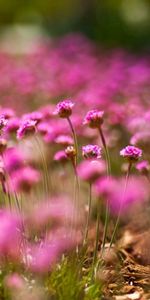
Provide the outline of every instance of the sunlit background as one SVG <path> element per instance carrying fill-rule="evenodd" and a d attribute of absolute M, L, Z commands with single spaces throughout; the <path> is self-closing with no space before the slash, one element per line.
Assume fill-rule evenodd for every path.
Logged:
<path fill-rule="evenodd" d="M 97 0 L 51 0 L 47 1 L 35 0 L 21 0 L 23 1 L 13 0 L 10 1 L 2 0 L 0 2 L 0 21 L 1 47 L 8 48 L 8 40 L 13 44 L 11 45 L 16 45 L 16 41 L 20 41 L 24 48 L 26 42 L 30 43 L 35 38 L 34 42 L 38 40 L 38 38 L 45 35 L 52 36 L 58 36 L 63 35 L 69 32 L 82 32 L 90 38 L 107 47 L 125 47 L 135 51 L 148 51 L 150 47 L 150 0 L 107 0 L 103 1 Z"/>

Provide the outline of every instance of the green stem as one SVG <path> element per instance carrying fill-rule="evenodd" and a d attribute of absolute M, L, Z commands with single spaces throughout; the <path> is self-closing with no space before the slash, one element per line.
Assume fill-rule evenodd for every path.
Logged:
<path fill-rule="evenodd" d="M 109 153 L 106 143 L 104 135 L 101 127 L 99 127 L 99 132 L 101 139 L 103 147 L 104 147 L 106 160 L 107 162 L 107 175 L 110 176 L 111 174 L 111 166 Z"/>
<path fill-rule="evenodd" d="M 90 182 L 89 187 L 89 192 L 88 207 L 88 212 L 86 224 L 85 230 L 85 234 L 83 244 L 84 245 L 86 244 L 88 235 L 89 225 L 91 210 L 92 193 L 92 185 Z"/>
<path fill-rule="evenodd" d="M 125 181 L 125 185 L 123 193 L 123 195 L 120 206 L 118 215 L 114 229 L 110 243 L 110 249 L 112 245 L 115 237 L 116 233 L 119 223 L 121 214 L 122 208 L 123 203 L 127 188 L 129 178 L 130 172 L 132 165 L 132 164 L 130 161 L 128 168 Z"/>
<path fill-rule="evenodd" d="M 101 127 L 99 127 L 99 132 L 103 147 L 104 147 L 106 160 L 107 164 L 107 172 L 108 180 L 111 174 L 111 166 L 109 153 L 106 143 L 104 135 Z M 106 208 L 105 219 L 104 230 L 102 244 L 102 249 L 104 250 L 107 234 L 109 219 L 109 202 L 107 198 Z"/>
<path fill-rule="evenodd" d="M 78 211 L 78 203 L 79 195 L 80 187 L 79 180 L 76 168 L 75 162 L 72 161 L 73 168 L 74 170 L 75 178 L 74 193 L 74 211 L 76 215 L 76 211 Z"/>
<path fill-rule="evenodd" d="M 68 117 L 67 119 L 72 133 L 74 142 L 74 145 L 76 153 L 75 166 L 77 164 L 78 154 L 78 146 L 76 134 L 73 126 L 70 118 Z"/>
<path fill-rule="evenodd" d="M 96 242 L 94 252 L 93 260 L 92 273 L 92 278 L 93 280 L 95 266 L 97 259 L 98 246 L 99 242 L 99 236 L 100 220 L 100 207 L 98 204 L 97 218 L 96 233 Z"/>

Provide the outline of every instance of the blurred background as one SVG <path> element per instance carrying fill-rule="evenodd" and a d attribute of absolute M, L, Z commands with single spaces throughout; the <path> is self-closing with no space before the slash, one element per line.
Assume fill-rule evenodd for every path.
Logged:
<path fill-rule="evenodd" d="M 41 35 L 60 36 L 70 32 L 82 32 L 93 40 L 108 48 L 119 47 L 123 47 L 135 51 L 144 51 L 148 52 L 150 48 L 150 0 L 106 0 L 102 1 L 98 0 L 34 0 L 14 0 L 8 1 L 4 0 L 0 0 L 0 32 L 2 44 L 5 44 L 5 41 L 9 39 L 9 42 L 15 40 L 16 36 L 20 36 L 24 39 L 32 39 L 32 36 L 37 37 Z"/>

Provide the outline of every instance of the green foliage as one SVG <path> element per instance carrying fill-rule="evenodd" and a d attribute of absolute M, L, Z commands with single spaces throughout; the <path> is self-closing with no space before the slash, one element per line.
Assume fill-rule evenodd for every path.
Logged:
<path fill-rule="evenodd" d="M 77 259 L 68 258 L 64 258 L 62 261 L 52 273 L 46 281 L 46 285 L 48 293 L 51 297 L 51 299 L 56 300 L 91 300 L 96 300 L 100 299 L 102 293 L 101 289 L 101 285 L 100 282 L 94 281 L 93 283 L 91 280 L 91 271 L 90 269 L 86 275 L 82 275 L 81 269 L 79 269 L 79 265 L 76 260 Z M 82 267 L 81 265 L 80 263 L 80 267 Z"/>

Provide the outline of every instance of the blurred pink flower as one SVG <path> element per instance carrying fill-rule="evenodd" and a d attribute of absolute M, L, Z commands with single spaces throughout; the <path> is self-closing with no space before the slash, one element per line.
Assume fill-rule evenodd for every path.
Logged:
<path fill-rule="evenodd" d="M 12 192 L 22 192 L 29 193 L 32 187 L 33 187 L 39 182 L 40 178 L 40 173 L 36 170 L 28 166 L 27 166 L 13 172 L 11 176 L 9 177 L 8 182 L 8 189 Z"/>
<path fill-rule="evenodd" d="M 149 188 L 145 181 L 141 178 L 132 176 L 129 179 L 126 191 L 124 192 L 125 183 L 126 179 L 122 178 L 115 178 L 113 177 L 108 180 L 108 178 L 104 177 L 99 179 L 95 184 L 95 190 L 96 194 L 100 197 L 103 197 L 104 201 L 108 199 L 111 212 L 114 214 L 118 214 L 120 210 L 120 206 L 121 208 L 121 213 L 123 214 L 135 203 L 143 202 L 143 201 L 148 199 L 149 192 Z"/>
<path fill-rule="evenodd" d="M 49 200 L 47 200 L 35 206 L 32 210 L 30 214 L 27 218 L 27 222 L 30 226 L 29 230 L 33 230 L 31 229 L 34 228 L 38 230 L 42 230 L 44 226 L 45 226 L 49 225 L 54 227 L 55 226 L 62 225 L 66 224 L 66 226 L 70 226 L 70 220 L 71 222 L 73 217 L 76 213 L 76 219 L 74 219 L 74 225 L 77 225 L 80 220 L 80 218 L 75 211 L 73 207 L 73 205 L 71 201 L 63 197 L 59 196 L 60 197 L 53 198 Z"/>
<path fill-rule="evenodd" d="M 65 135 L 60 135 L 56 137 L 55 142 L 58 144 L 65 146 L 65 147 L 73 144 L 73 140 L 71 136 Z"/>
<path fill-rule="evenodd" d="M 8 120 L 9 119 L 13 118 L 15 115 L 15 111 L 11 108 L 3 108 L 1 109 L 0 110 L 0 114 L 4 116 L 4 118 Z"/>
<path fill-rule="evenodd" d="M 23 115 L 23 119 L 29 121 L 29 120 L 37 122 L 36 123 L 36 125 L 41 122 L 41 121 L 43 117 L 42 113 L 38 111 L 33 111 L 33 112 Z"/>
<path fill-rule="evenodd" d="M 104 161 L 91 160 L 87 160 L 82 162 L 78 165 L 77 170 L 78 176 L 83 180 L 89 182 L 93 182 L 105 173 L 106 169 L 106 165 L 105 165 Z"/>
<path fill-rule="evenodd" d="M 2 257 L 4 255 L 10 256 L 15 259 L 20 255 L 20 251 L 21 231 L 21 219 L 15 213 L 0 209 L 0 221 L 1 219 L 0 226 L 0 257 Z"/>
<path fill-rule="evenodd" d="M 49 127 L 49 123 L 47 121 L 43 121 L 38 124 L 37 125 L 37 132 L 41 134 L 41 135 L 45 135 L 48 133 Z"/>
<path fill-rule="evenodd" d="M 150 165 L 148 161 L 144 160 L 145 161 L 138 162 L 135 167 L 136 167 L 136 168 L 139 172 L 143 174 L 148 175 L 148 174 L 150 170 Z"/>
<path fill-rule="evenodd" d="M 19 118 L 12 118 L 10 119 L 9 119 L 7 124 L 5 128 L 5 132 L 9 134 L 16 133 L 19 128 L 20 124 L 20 122 Z"/>
<path fill-rule="evenodd" d="M 54 160 L 57 161 L 64 163 L 67 162 L 68 159 L 66 154 L 64 150 L 59 150 L 61 151 L 56 152 L 54 156 Z"/>
<path fill-rule="evenodd" d="M 51 271 L 59 259 L 60 259 L 61 255 L 67 251 L 70 251 L 76 247 L 79 242 L 79 238 L 77 238 L 77 235 L 74 231 L 71 236 L 70 232 L 65 229 L 62 228 L 57 231 L 51 231 L 46 242 L 41 243 L 34 245 L 35 244 L 30 244 L 28 245 L 28 249 L 26 249 L 24 255 L 27 257 L 24 261 L 28 268 L 33 272 L 35 272 L 41 274 L 47 273 Z"/>
<path fill-rule="evenodd" d="M 23 120 L 21 124 L 20 125 L 19 129 L 17 131 L 17 138 L 20 139 L 24 138 L 24 137 L 35 133 L 36 129 L 36 127 L 37 121 L 33 121 L 28 119 L 29 120 Z"/>
<path fill-rule="evenodd" d="M 24 164 L 24 156 L 23 156 L 21 151 L 17 148 L 13 147 L 9 148 L 5 151 L 5 153 L 3 158 L 4 160 L 4 167 L 7 173 L 10 175 L 14 172 L 18 171 L 23 168 Z"/>
<path fill-rule="evenodd" d="M 18 290 L 22 289 L 24 287 L 25 283 L 25 282 L 23 278 L 20 274 L 16 273 L 12 273 L 8 275 L 7 275 L 4 280 L 5 285 L 8 289 L 17 291 Z"/>

